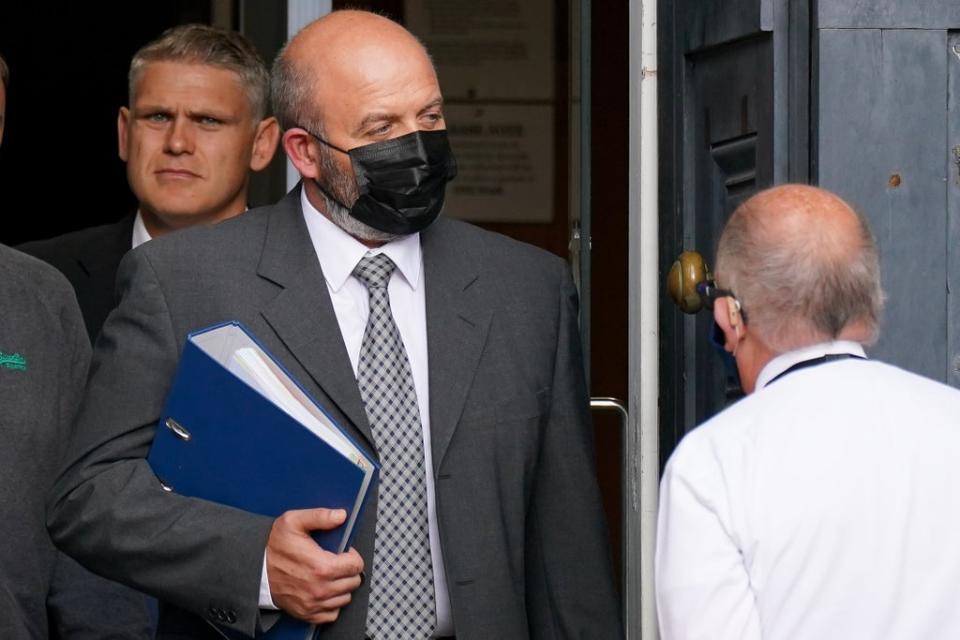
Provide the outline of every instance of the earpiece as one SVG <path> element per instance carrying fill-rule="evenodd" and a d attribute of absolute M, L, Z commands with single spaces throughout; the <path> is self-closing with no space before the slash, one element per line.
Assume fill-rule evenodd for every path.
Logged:
<path fill-rule="evenodd" d="M 737 340 L 731 356 L 736 357 L 741 337 L 740 324 L 739 320 L 741 307 L 739 300 L 731 297 L 727 306 L 730 326 L 735 332 Z"/>
<path fill-rule="evenodd" d="M 730 298 L 730 301 L 727 306 L 730 324 L 732 328 L 736 329 L 739 325 L 739 314 L 741 307 L 739 301 L 735 298 Z"/>

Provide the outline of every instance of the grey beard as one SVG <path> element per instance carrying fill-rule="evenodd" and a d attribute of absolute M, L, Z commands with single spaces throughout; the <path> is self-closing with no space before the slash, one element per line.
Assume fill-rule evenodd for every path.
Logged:
<path fill-rule="evenodd" d="M 380 231 L 352 217 L 347 209 L 332 199 L 325 193 L 320 191 L 325 203 L 327 212 L 334 223 L 348 234 L 362 241 L 372 242 L 387 243 L 399 238 L 402 234 L 394 234 Z"/>
<path fill-rule="evenodd" d="M 325 180 L 313 179 L 325 204 L 327 216 L 339 227 L 350 235 L 362 241 L 382 243 L 386 243 L 398 238 L 400 234 L 387 233 L 376 229 L 352 217 L 349 213 L 349 209 L 341 205 L 334 197 L 338 198 L 344 202 L 350 200 L 355 201 L 359 194 L 352 175 L 345 175 L 336 164 L 328 152 L 320 156 L 320 168 Z"/>

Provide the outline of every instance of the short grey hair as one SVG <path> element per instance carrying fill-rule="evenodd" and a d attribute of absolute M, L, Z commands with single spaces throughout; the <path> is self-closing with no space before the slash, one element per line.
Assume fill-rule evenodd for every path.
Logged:
<path fill-rule="evenodd" d="M 131 61 L 128 77 L 130 104 L 134 102 L 138 85 L 146 65 L 152 62 L 177 62 L 210 66 L 226 69 L 237 74 L 249 98 L 252 114 L 255 122 L 262 120 L 267 114 L 269 95 L 269 73 L 262 57 L 252 43 L 240 33 L 201 24 L 186 24 L 167 29 L 160 37 L 146 45 L 136 52 Z"/>
<path fill-rule="evenodd" d="M 781 353 L 818 342 L 837 338 L 844 329 L 855 324 L 866 331 L 865 344 L 876 341 L 884 298 L 880 280 L 879 260 L 873 237 L 863 216 L 851 208 L 857 219 L 858 235 L 854 251 L 830 251 L 838 242 L 828 230 L 818 229 L 815 223 L 793 237 L 787 237 L 771 231 L 762 212 L 748 200 L 736 210 L 727 223 L 719 239 L 716 268 L 720 286 L 733 292 L 742 306 L 751 329 L 774 351 Z"/>
<path fill-rule="evenodd" d="M 318 135 L 325 134 L 319 107 L 313 103 L 312 96 L 314 94 L 315 80 L 309 68 L 304 65 L 298 65 L 288 53 L 292 39 L 279 52 L 274 61 L 271 72 L 271 98 L 274 113 L 283 131 L 298 126 L 306 127 Z"/>

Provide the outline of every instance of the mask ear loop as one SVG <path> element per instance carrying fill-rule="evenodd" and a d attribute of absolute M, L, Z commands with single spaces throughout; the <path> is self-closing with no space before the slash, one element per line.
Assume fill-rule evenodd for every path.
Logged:
<path fill-rule="evenodd" d="M 300 125 L 295 125 L 299 128 L 302 129 L 315 139 L 320 142 L 326 146 L 342 153 L 349 156 L 349 151 L 341 148 L 331 143 L 322 137 L 318 135 L 309 129 Z"/>

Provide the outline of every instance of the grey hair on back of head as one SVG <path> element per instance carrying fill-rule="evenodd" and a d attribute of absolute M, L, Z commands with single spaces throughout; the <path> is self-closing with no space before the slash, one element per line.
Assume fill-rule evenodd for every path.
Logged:
<path fill-rule="evenodd" d="M 878 336 L 880 316 L 884 300 L 877 249 L 868 225 L 861 214 L 851 209 L 857 219 L 857 236 L 852 250 L 838 250 L 841 239 L 832 236 L 830 228 L 819 229 L 815 223 L 789 238 L 773 232 L 749 201 L 734 212 L 724 229 L 719 240 L 716 269 L 723 286 L 735 294 L 748 315 L 751 329 L 774 351 L 780 353 L 825 340 L 837 338 L 847 328 L 857 326 L 866 344 L 874 343 Z"/>

